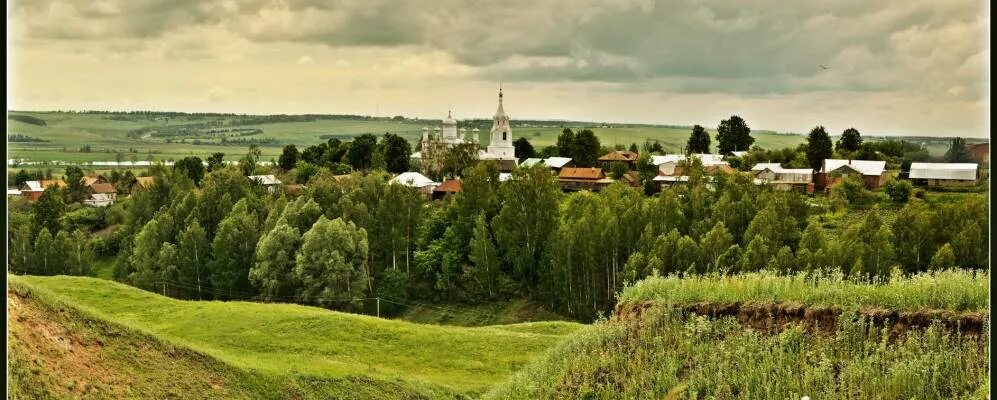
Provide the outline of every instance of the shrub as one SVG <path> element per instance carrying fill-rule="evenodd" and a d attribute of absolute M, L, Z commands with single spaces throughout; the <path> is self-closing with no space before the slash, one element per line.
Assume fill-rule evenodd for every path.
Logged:
<path fill-rule="evenodd" d="M 902 203 L 907 203 L 913 188 L 910 182 L 905 180 L 890 180 L 885 186 L 885 192 L 893 202 Z"/>

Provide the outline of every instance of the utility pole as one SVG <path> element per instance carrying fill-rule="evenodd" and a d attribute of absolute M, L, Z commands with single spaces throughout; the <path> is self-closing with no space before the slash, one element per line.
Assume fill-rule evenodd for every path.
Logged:
<path fill-rule="evenodd" d="M 380 297 L 377 297 L 376 300 L 377 317 L 380 318 Z"/>

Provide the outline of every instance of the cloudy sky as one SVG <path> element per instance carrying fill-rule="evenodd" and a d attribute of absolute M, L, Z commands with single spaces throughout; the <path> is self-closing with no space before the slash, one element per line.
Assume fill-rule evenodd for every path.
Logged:
<path fill-rule="evenodd" d="M 504 83 L 507 112 L 514 118 L 548 118 L 598 121 L 717 125 L 721 119 L 738 113 L 754 128 L 801 133 L 820 123 L 836 134 L 853 125 L 864 133 L 987 137 L 989 126 L 989 9 L 977 0 L 893 1 L 842 0 L 794 1 L 515 0 L 347 1 L 293 0 L 18 0 L 8 4 L 8 101 L 10 109 L 143 109 L 253 113 L 341 113 L 442 118 L 451 103 L 457 118 L 488 117 L 494 112 L 498 83 Z"/>

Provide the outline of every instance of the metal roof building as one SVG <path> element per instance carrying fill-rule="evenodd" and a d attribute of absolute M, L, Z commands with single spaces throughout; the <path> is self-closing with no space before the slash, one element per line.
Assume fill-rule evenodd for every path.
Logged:
<path fill-rule="evenodd" d="M 912 163 L 910 167 L 909 178 L 914 179 L 945 180 L 968 180 L 975 181 L 977 178 L 978 164 L 974 163 Z"/>

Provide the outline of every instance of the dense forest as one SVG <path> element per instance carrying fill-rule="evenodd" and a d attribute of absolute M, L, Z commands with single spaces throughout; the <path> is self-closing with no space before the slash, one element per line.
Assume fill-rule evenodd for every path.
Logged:
<path fill-rule="evenodd" d="M 616 183 L 600 192 L 562 193 L 554 174 L 547 167 L 520 168 L 504 183 L 495 164 L 481 161 L 463 171 L 463 190 L 440 201 L 428 201 L 413 188 L 389 183 L 391 175 L 375 168 L 345 176 L 325 166 L 311 166 L 303 190 L 293 196 L 280 190 L 271 193 L 245 176 L 282 167 L 256 165 L 251 152 L 241 165 L 187 163 L 150 169 L 155 183 L 107 208 L 82 208 L 74 202 L 72 188 L 49 188 L 35 204 L 10 207 L 9 266 L 12 272 L 35 274 L 89 274 L 95 259 L 114 256 L 114 279 L 184 299 L 250 299 L 311 304 L 356 311 L 365 297 L 438 302 L 473 302 L 527 296 L 580 319 L 590 319 L 608 310 L 624 285 L 654 274 L 734 273 L 764 269 L 792 272 L 830 269 L 845 272 L 851 279 L 952 267 L 985 268 L 987 259 L 987 205 L 979 195 L 931 208 L 910 193 L 909 185 L 886 197 L 865 190 L 858 181 L 845 181 L 826 201 L 756 185 L 748 174 L 706 174 L 698 164 L 690 165 L 690 181 L 648 196 L 643 190 Z M 352 157 L 328 145 L 325 150 L 305 149 L 309 160 L 328 158 L 334 166 Z M 355 162 L 376 166 L 377 154 Z M 302 163 L 280 160 L 291 170 Z"/>

